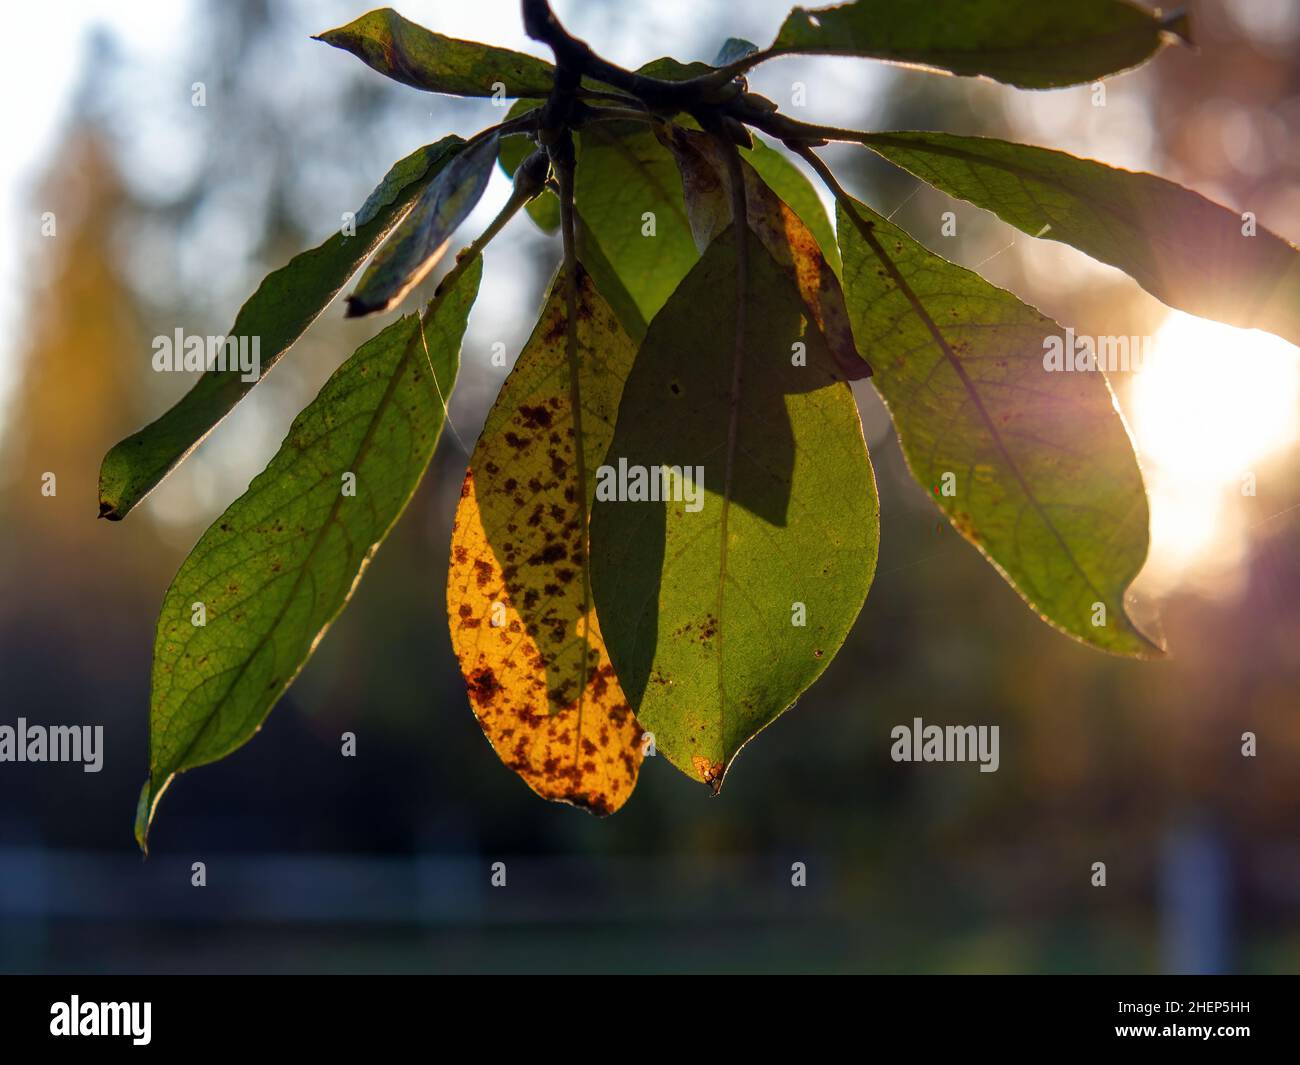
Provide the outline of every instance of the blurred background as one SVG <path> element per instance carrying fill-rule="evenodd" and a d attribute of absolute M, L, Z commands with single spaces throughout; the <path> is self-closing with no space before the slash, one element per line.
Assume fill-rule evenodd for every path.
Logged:
<path fill-rule="evenodd" d="M 263 274 L 331 233 L 399 157 L 451 130 L 466 135 L 501 119 L 497 108 L 401 88 L 309 36 L 358 16 L 366 5 L 348 0 L 51 0 L 36 45 L 11 49 L 3 69 L 0 276 L 0 723 L 103 724 L 105 768 L 0 763 L 0 971 L 1135 971 L 1294 971 L 1300 967 L 1300 352 L 1275 338 L 1173 314 L 1120 274 L 1052 241 L 1036 241 L 849 146 L 826 151 L 847 187 L 946 257 L 975 268 L 1083 334 L 1155 336 L 1145 370 L 1111 377 L 1143 462 L 1152 501 L 1152 558 L 1135 588 L 1137 617 L 1168 639 L 1168 661 L 1128 663 L 1079 646 L 1041 624 L 910 480 L 871 386 L 856 388 L 881 492 L 883 528 L 878 576 L 855 630 L 819 683 L 745 751 L 720 798 L 652 758 L 628 807 L 607 821 L 537 800 L 487 747 L 468 705 L 446 632 L 443 592 L 451 512 L 467 454 L 506 370 L 490 366 L 492 343 L 519 351 L 560 250 L 522 215 L 490 249 L 450 418 L 428 478 L 338 623 L 257 738 L 224 762 L 181 777 L 167 794 L 143 863 L 131 838 L 135 802 L 146 773 L 151 630 L 165 587 L 194 541 L 274 453 L 294 414 L 377 324 L 345 322 L 336 305 L 199 450 L 122 525 L 95 521 L 97 467 L 108 446 L 161 413 L 190 383 L 149 369 L 154 335 L 223 333 Z M 1300 7 L 1291 0 L 1191 0 L 1201 50 L 1167 49 L 1144 69 L 1107 80 L 1104 107 L 1089 86 L 1037 94 L 842 58 L 782 59 L 759 68 L 750 83 L 801 118 L 862 128 L 928 128 L 1011 137 L 1169 176 L 1300 241 Z M 770 41 L 790 2 L 557 0 L 557 14 L 606 56 L 632 67 L 664 53 L 708 61 L 727 35 Z M 1001 725 L 1001 770 L 891 762 L 889 729 L 919 716 L 927 722 Z M 410 0 L 394 6 L 432 29 L 545 55 L 523 36 L 515 0 L 451 4 Z M 475 234 L 506 198 L 500 174 L 464 232 Z M 342 732 L 357 733 L 358 757 L 340 758 Z M 807 888 L 791 887 L 791 863 L 807 864 Z M 507 863 L 508 887 L 489 886 L 495 861 Z M 194 861 L 207 863 L 207 888 L 190 886 Z M 806 108 L 788 108 L 795 82 L 806 85 Z M 41 495 L 42 473 L 57 474 L 57 496 Z M 1106 862 L 1107 887 L 1090 886 L 1096 861 Z M 957 236 L 940 235 L 947 210 L 957 213 Z M 1241 755 L 1246 731 L 1257 735 L 1257 757 Z"/>

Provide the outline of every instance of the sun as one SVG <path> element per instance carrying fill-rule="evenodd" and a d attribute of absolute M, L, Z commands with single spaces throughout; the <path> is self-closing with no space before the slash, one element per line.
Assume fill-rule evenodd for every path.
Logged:
<path fill-rule="evenodd" d="M 1232 327 L 1175 311 L 1165 318 L 1131 387 L 1127 407 L 1151 502 L 1152 544 L 1143 583 L 1160 593 L 1186 583 L 1217 583 L 1236 570 L 1244 552 L 1246 532 L 1258 515 L 1243 504 L 1268 495 L 1262 469 L 1271 461 L 1294 447 L 1300 434 L 1300 349 L 1269 333 Z"/>

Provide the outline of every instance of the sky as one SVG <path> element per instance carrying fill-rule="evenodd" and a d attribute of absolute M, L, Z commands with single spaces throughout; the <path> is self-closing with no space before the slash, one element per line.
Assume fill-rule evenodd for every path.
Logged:
<path fill-rule="evenodd" d="M 39 234 L 41 213 L 32 200 L 32 185 L 58 138 L 77 79 L 88 32 L 97 24 L 110 28 L 128 54 L 150 63 L 166 62 L 169 42 L 181 37 L 186 3 L 148 2 L 121 3 L 110 0 L 55 0 L 49 26 L 42 31 L 51 38 L 44 47 L 12 47 L 0 67 L 0 91 L 6 104 L 0 109 L 0 142 L 6 146 L 0 157 L 0 212 L 4 218 L 18 221 L 10 230 L 11 239 L 0 241 L 0 411 L 14 383 L 14 343 L 24 291 L 22 276 L 22 253 L 29 239 Z"/>

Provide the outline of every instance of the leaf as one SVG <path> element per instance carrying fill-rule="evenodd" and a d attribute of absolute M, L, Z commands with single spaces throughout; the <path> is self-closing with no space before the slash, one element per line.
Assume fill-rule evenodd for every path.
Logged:
<path fill-rule="evenodd" d="M 386 311 L 398 306 L 409 292 L 427 277 L 444 253 L 452 235 L 479 202 L 487 186 L 498 154 L 499 138 L 495 132 L 466 145 L 430 183 L 417 203 L 367 268 L 352 295 L 347 298 L 347 317 L 358 317 Z"/>
<path fill-rule="evenodd" d="M 539 320 L 491 410 L 471 460 L 457 509 L 448 577 L 448 612 L 452 640 L 480 726 L 503 761 L 542 797 L 574 804 L 602 816 L 617 811 L 633 790 L 642 757 L 641 730 L 619 686 L 603 643 L 590 592 L 588 521 L 598 470 L 613 433 L 619 398 L 636 349 L 583 270 L 578 283 L 576 374 L 567 360 L 564 275 L 557 277 Z"/>
<path fill-rule="evenodd" d="M 824 257 L 815 238 L 799 217 L 760 179 L 751 166 L 744 164 L 748 225 L 799 292 L 808 313 L 827 342 L 840 374 L 849 381 L 868 377 L 872 371 L 855 344 L 838 277 Z M 681 171 L 685 198 L 697 246 L 704 248 L 732 222 L 730 182 L 722 147 L 711 135 L 671 126 L 664 134 Z"/>
<path fill-rule="evenodd" d="M 579 256 L 630 336 L 639 342 L 646 324 L 697 259 L 673 159 L 646 128 L 635 123 L 605 122 L 588 126 L 574 134 L 578 158 L 576 171 L 575 202 Z M 544 231 L 553 232 L 559 228 L 559 200 L 549 189 L 527 205 L 531 215 Z M 528 153 L 529 140 L 521 137 L 502 141 L 501 164 L 511 176 Z M 646 211 L 654 215 L 654 236 L 644 236 Z"/>
<path fill-rule="evenodd" d="M 375 9 L 346 25 L 313 38 L 352 53 L 376 71 L 406 85 L 432 92 L 474 97 L 544 97 L 550 92 L 554 79 L 554 66 L 539 58 L 498 47 L 443 36 L 406 19 L 390 8 Z"/>
<path fill-rule="evenodd" d="M 223 758 L 249 740 L 308 659 L 332 620 L 344 607 L 368 563 L 413 494 L 434 451 L 458 368 L 460 343 L 481 275 L 481 261 L 475 258 L 430 304 L 422 324 L 417 315 L 404 316 L 361 347 L 332 375 L 314 401 L 298 415 L 278 453 L 238 500 L 205 532 L 169 587 L 160 614 L 155 642 L 150 727 L 151 770 L 141 798 L 136 837 L 143 849 L 157 802 L 176 773 Z M 193 624 L 198 603 L 206 613 L 205 625 Z M 354 476 L 354 494 L 346 494 L 348 473 Z"/>
<path fill-rule="evenodd" d="M 807 53 L 862 56 L 920 66 L 961 75 L 984 75 L 1021 88 L 1041 89 L 1084 83 L 1137 65 L 1152 57 L 1168 34 L 1188 38 L 1187 18 L 1178 12 L 1162 18 L 1124 0 L 1072 0 L 1068 3 L 1046 3 L 1041 0 L 861 0 L 812 11 L 795 7 L 782 26 L 771 50 L 776 54 Z"/>
<path fill-rule="evenodd" d="M 1296 246 L 1265 229 L 1246 225 L 1242 216 L 1172 182 L 1147 173 L 1135 173 L 1057 151 L 993 139 L 924 132 L 865 134 L 863 140 L 869 148 L 942 190 L 992 212 L 1024 232 L 1067 243 L 1125 272 L 1167 305 L 1243 328 L 1262 328 L 1300 345 L 1300 259 Z"/>
<path fill-rule="evenodd" d="M 258 343 L 261 379 L 335 297 L 350 277 L 409 210 L 416 199 L 465 142 L 454 135 L 417 150 L 394 165 L 357 214 L 355 236 L 336 233 L 318 247 L 301 254 L 267 276 L 239 312 L 229 335 Z M 99 482 L 100 516 L 116 521 L 124 517 L 214 428 L 256 382 L 242 380 L 239 372 L 206 371 L 189 392 L 163 416 L 110 449 L 102 463 Z"/>
<path fill-rule="evenodd" d="M 704 76 L 713 72 L 714 67 L 701 61 L 683 63 L 671 57 L 664 56 L 651 61 L 636 69 L 636 73 L 644 76 L 670 81 L 681 81 Z"/>
<path fill-rule="evenodd" d="M 1125 426 L 1103 373 L 1046 371 L 1045 350 L 1063 332 L 1057 323 L 974 273 L 938 257 L 863 204 L 854 205 L 870 234 L 866 237 L 841 205 L 837 224 L 844 261 L 845 290 L 857 340 L 873 356 L 874 383 L 890 409 L 910 470 L 965 538 L 974 543 L 1043 620 L 1081 641 L 1118 654 L 1148 656 L 1159 653 L 1124 613 L 1124 593 L 1144 563 L 1148 546 L 1148 507 L 1140 472 Z"/>
<path fill-rule="evenodd" d="M 840 254 L 834 231 L 824 206 L 813 185 L 799 168 L 782 152 L 773 148 L 757 136 L 753 136 L 754 147 L 743 156 L 762 180 L 795 214 L 808 230 L 812 233 L 823 256 L 837 275 L 841 272 Z"/>
<path fill-rule="evenodd" d="M 604 253 L 581 212 L 575 209 L 578 257 L 595 282 L 597 289 L 613 309 L 623 328 L 633 340 L 639 343 L 645 333 L 646 322 L 635 300 Z M 536 224 L 545 232 L 555 233 L 561 224 L 559 199 L 549 188 L 527 204 L 526 208 Z M 503 138 L 500 153 L 502 169 L 513 178 L 518 167 L 532 150 L 533 142 L 528 137 Z M 612 222 L 612 237 L 616 242 L 622 235 L 618 215 L 601 209 L 597 215 L 602 224 L 608 225 Z M 587 158 L 588 168 L 600 167 L 598 146 Z M 509 118 L 533 105 L 521 100 L 512 110 Z M 574 134 L 576 142 L 581 142 L 582 133 Z"/>
<path fill-rule="evenodd" d="M 754 236 L 748 233 L 743 346 L 734 345 L 738 300 L 735 227 L 715 240 L 651 325 L 627 381 L 606 463 L 612 469 L 704 468 L 697 509 L 675 476 L 680 502 L 614 501 L 598 488 L 591 533 L 593 585 L 601 626 L 617 675 L 640 723 L 654 734 L 656 748 L 682 771 L 717 788 L 740 747 L 790 705 L 833 658 L 862 606 L 874 569 L 879 535 L 877 495 L 854 401 L 789 279 Z M 806 366 L 792 364 L 795 343 L 806 344 Z"/>
<path fill-rule="evenodd" d="M 725 67 L 758 52 L 758 46 L 750 41 L 740 38 L 727 38 L 720 48 L 713 62 L 715 68 Z"/>
<path fill-rule="evenodd" d="M 639 345 L 645 334 L 647 326 L 635 299 L 624 284 L 622 279 L 604 254 L 580 212 L 575 210 L 577 257 L 595 282 L 595 287 L 613 310 L 623 329 L 634 342 Z"/>
<path fill-rule="evenodd" d="M 623 329 L 638 344 L 645 333 L 646 322 L 635 300 L 602 250 L 581 213 L 575 209 L 578 258 L 596 283 L 596 288 L 613 309 Z M 558 197 L 549 188 L 527 204 L 526 208 L 536 224 L 545 232 L 554 233 L 560 227 L 560 207 Z M 515 138 L 520 147 L 505 148 L 511 141 L 503 139 L 500 157 L 503 170 L 512 177 L 527 155 L 532 142 L 524 138 Z M 610 216 L 603 212 L 599 215 L 602 221 L 608 221 Z M 580 141 L 581 133 L 575 135 L 575 140 Z"/>
<path fill-rule="evenodd" d="M 588 235 L 628 292 L 645 322 L 651 320 L 699 258 L 691 233 L 674 158 L 643 124 L 604 122 L 584 127 L 577 139 L 575 203 Z M 631 334 L 634 328 L 624 319 L 625 326 Z M 596 274 L 603 292 L 605 280 Z M 646 234 L 653 224 L 653 235 Z"/>

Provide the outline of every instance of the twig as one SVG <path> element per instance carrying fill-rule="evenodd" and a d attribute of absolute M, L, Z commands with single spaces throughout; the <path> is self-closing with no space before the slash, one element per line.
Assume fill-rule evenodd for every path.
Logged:
<path fill-rule="evenodd" d="M 739 94 L 742 87 L 731 77 L 719 80 L 727 68 L 694 78 L 680 81 L 670 81 L 632 72 L 600 57 L 584 42 L 569 34 L 554 15 L 547 0 L 521 0 L 525 30 L 530 37 L 549 46 L 556 58 L 557 73 L 566 68 L 584 77 L 621 89 L 651 106 L 672 111 L 689 110 L 703 103 L 717 103 Z"/>
<path fill-rule="evenodd" d="M 583 125 L 591 122 L 614 121 L 632 121 L 651 124 L 660 124 L 664 122 L 664 118 L 647 111 L 624 108 L 603 107 L 599 108 L 587 108 L 581 114 L 578 124 Z"/>

